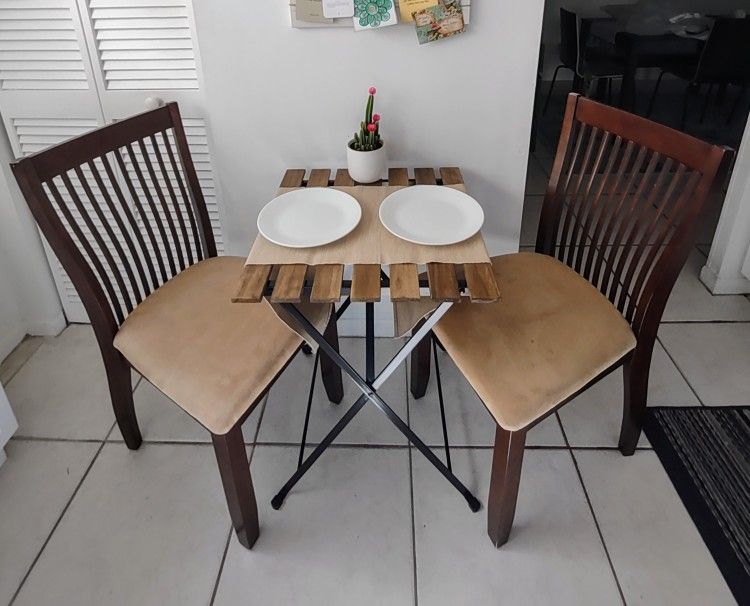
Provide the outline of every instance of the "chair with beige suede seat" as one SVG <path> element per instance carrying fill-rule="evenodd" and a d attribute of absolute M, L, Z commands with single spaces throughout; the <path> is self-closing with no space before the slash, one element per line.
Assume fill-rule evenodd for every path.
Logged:
<path fill-rule="evenodd" d="M 176 103 L 171 104 L 109 125 L 18 161 L 12 169 L 37 223 L 77 290 L 94 329 L 106 369 L 115 416 L 127 448 L 138 449 L 142 441 L 133 402 L 130 367 L 139 372 L 211 433 L 230 515 L 240 543 L 250 549 L 259 534 L 257 509 L 241 426 L 303 344 L 302 339 L 280 320 L 267 302 L 249 307 L 231 303 L 245 258 L 218 256 L 208 212 Z M 343 396 L 341 377 L 328 358 L 321 357 L 323 380 L 331 400 L 340 401 Z M 329 305 L 308 310 L 316 326 L 328 326 L 326 337 L 336 346 L 336 325 Z"/>
<path fill-rule="evenodd" d="M 497 422 L 488 506 L 488 534 L 497 547 L 508 541 L 516 506 L 526 434 L 528 430 L 610 372 L 622 366 L 625 380 L 624 411 L 619 447 L 625 456 L 634 453 L 645 416 L 649 370 L 656 334 L 667 299 L 691 249 L 707 198 L 728 155 L 724 150 L 652 122 L 573 94 L 569 97 L 558 148 L 542 211 L 535 252 L 524 252 L 493 258 L 493 266 L 501 294 L 500 302 L 484 305 L 458 304 L 433 328 L 436 336 Z"/>

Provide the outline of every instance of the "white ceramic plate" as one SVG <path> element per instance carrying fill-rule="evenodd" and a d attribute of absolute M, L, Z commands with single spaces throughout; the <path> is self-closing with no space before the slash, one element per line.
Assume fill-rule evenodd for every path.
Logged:
<path fill-rule="evenodd" d="M 293 248 L 305 248 L 322 246 L 343 238 L 356 228 L 361 218 L 361 207 L 355 198 L 348 194 L 331 188 L 307 188 L 293 190 L 277 197 L 267 204 L 258 215 L 257 224 L 260 233 L 268 240 L 278 245 Z"/>
<path fill-rule="evenodd" d="M 388 231 L 400 238 L 417 244 L 434 246 L 454 244 L 466 240 L 480 231 L 484 221 L 483 210 L 476 200 L 467 194 L 448 187 L 428 185 L 417 185 L 399 190 L 387 197 L 380 206 L 379 214 L 381 222 Z"/>

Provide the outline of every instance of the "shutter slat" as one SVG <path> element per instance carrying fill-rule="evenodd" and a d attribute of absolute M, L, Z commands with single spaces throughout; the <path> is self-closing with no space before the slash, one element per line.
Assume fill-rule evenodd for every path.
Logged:
<path fill-rule="evenodd" d="M 188 7 L 185 0 L 165 0 L 161 2 L 114 0 L 103 2 L 90 0 L 91 17 L 106 88 L 117 90 L 198 89 L 198 80 Z"/>
<path fill-rule="evenodd" d="M 28 0 L 22 1 L 0 1 L 0 90 L 50 90 L 89 89 L 88 81 L 74 20 L 78 16 L 72 12 L 70 3 L 54 0 Z"/>

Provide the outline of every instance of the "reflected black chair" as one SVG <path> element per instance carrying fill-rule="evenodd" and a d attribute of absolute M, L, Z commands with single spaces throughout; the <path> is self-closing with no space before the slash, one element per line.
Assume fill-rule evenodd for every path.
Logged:
<path fill-rule="evenodd" d="M 624 61 L 616 52 L 614 46 L 609 46 L 600 45 L 594 46 L 590 44 L 590 32 L 591 20 L 583 20 L 574 12 L 560 8 L 561 37 L 560 52 L 560 64 L 555 69 L 543 110 L 546 113 L 560 69 L 564 68 L 572 71 L 574 75 L 572 91 L 587 94 L 592 81 L 606 79 L 611 93 L 611 82 L 613 78 L 623 77 L 624 69 Z"/>
<path fill-rule="evenodd" d="M 699 93 L 702 85 L 708 85 L 708 90 L 699 121 L 703 122 L 715 86 L 725 87 L 729 85 L 734 85 L 740 88 L 737 98 L 728 117 L 727 122 L 731 122 L 750 82 L 750 19 L 719 18 L 715 22 L 697 62 L 679 62 L 663 67 L 651 97 L 647 116 L 652 114 L 662 79 L 666 72 L 689 82 L 684 95 L 681 123 L 681 130 L 685 128 L 691 95 Z"/>

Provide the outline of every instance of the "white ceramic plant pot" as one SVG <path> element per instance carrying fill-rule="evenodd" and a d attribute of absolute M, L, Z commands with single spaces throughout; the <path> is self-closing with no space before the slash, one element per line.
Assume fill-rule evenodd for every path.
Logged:
<path fill-rule="evenodd" d="M 385 177 L 387 161 L 384 143 L 378 150 L 363 152 L 347 147 L 347 161 L 349 174 L 353 180 L 359 183 L 372 183 Z"/>

